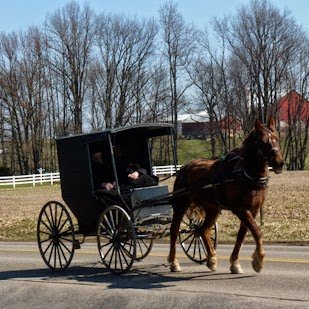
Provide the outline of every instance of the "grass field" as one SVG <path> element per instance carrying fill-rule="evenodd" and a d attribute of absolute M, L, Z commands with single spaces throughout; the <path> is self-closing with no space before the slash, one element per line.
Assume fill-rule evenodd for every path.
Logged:
<path fill-rule="evenodd" d="M 262 228 L 264 240 L 268 242 L 288 242 L 309 244 L 309 171 L 300 171 L 298 172 L 285 172 L 280 175 L 271 175 L 268 197 L 264 206 L 264 224 Z M 59 184 L 54 186 L 28 187 L 0 189 L 0 240 L 35 240 L 37 219 L 41 208 L 47 201 L 54 200 L 62 201 L 60 188 Z M 229 242 L 234 241 L 239 225 L 239 221 L 231 213 L 224 211 L 218 220 L 219 226 L 219 242 Z M 171 189 L 174 181 L 171 179 L 167 183 Z M 247 236 L 247 240 L 252 241 L 251 236 Z"/>

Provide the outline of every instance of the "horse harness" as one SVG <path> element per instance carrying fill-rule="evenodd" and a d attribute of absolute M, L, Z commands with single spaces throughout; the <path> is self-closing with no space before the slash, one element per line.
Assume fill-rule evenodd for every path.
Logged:
<path fill-rule="evenodd" d="M 270 177 L 268 176 L 256 178 L 251 176 L 248 171 L 244 168 L 240 167 L 240 163 L 244 160 L 239 154 L 228 159 L 224 158 L 218 160 L 218 164 L 216 168 L 215 174 L 213 178 L 214 181 L 210 184 L 203 185 L 201 189 L 205 189 L 212 188 L 214 193 L 215 200 L 221 209 L 227 209 L 226 205 L 226 201 L 224 201 L 222 197 L 218 193 L 218 187 L 227 183 L 236 182 L 240 183 L 244 186 L 249 187 L 253 189 L 259 189 L 267 187 L 268 183 Z M 224 173 L 223 168 L 224 164 L 232 163 L 235 162 L 234 166 L 231 172 L 227 173 Z M 241 199 L 241 196 L 238 197 Z"/>

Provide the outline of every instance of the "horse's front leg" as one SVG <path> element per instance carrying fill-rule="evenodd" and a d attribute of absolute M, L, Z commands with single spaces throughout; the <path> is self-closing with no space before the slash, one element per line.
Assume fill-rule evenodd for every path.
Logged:
<path fill-rule="evenodd" d="M 170 229 L 170 251 L 168 257 L 168 261 L 171 265 L 170 266 L 170 270 L 173 272 L 179 272 L 182 270 L 178 261 L 176 257 L 176 243 L 179 232 L 180 224 L 183 216 L 185 212 L 185 209 L 179 208 L 174 208 L 174 211 Z"/>
<path fill-rule="evenodd" d="M 247 227 L 242 223 L 241 223 L 237 236 L 236 242 L 232 253 L 230 258 L 230 262 L 231 266 L 230 265 L 230 270 L 232 274 L 242 274 L 243 272 L 241 265 L 239 261 L 239 252 L 241 248 L 243 242 L 247 233 Z"/>
<path fill-rule="evenodd" d="M 263 267 L 263 261 L 265 254 L 263 247 L 262 240 L 262 234 L 254 218 L 255 214 L 253 215 L 251 211 L 247 210 L 244 210 L 237 213 L 238 218 L 241 220 L 242 224 L 238 234 L 239 238 L 235 245 L 235 247 L 231 256 L 231 262 L 233 261 L 235 262 L 235 256 L 238 260 L 238 254 L 233 256 L 233 253 L 239 252 L 240 247 L 243 240 L 246 234 L 248 228 L 252 234 L 256 244 L 256 250 L 252 256 L 253 260 L 252 261 L 252 265 L 253 269 L 257 272 L 261 271 Z"/>

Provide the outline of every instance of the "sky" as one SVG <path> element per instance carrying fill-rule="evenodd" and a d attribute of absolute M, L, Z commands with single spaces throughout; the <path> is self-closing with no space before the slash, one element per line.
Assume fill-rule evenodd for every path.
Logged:
<path fill-rule="evenodd" d="M 9 32 L 22 30 L 26 30 L 30 26 L 41 26 L 43 23 L 48 13 L 52 13 L 56 10 L 62 7 L 71 0 L 0 0 L 1 7 L 0 14 L 0 31 Z M 236 9 L 244 4 L 249 4 L 251 0 L 176 0 L 179 10 L 187 22 L 191 22 L 200 27 L 207 26 L 214 17 L 221 18 L 227 15 L 235 13 Z M 158 12 L 160 7 L 166 0 L 78 0 L 81 6 L 86 3 L 97 13 L 103 12 L 112 13 L 125 13 L 130 16 L 143 17 L 158 17 Z M 298 24 L 303 26 L 304 30 L 309 31 L 309 20 L 308 16 L 309 8 L 309 0 L 271 0 L 272 4 L 281 10 L 286 9 L 290 10 L 292 15 Z"/>

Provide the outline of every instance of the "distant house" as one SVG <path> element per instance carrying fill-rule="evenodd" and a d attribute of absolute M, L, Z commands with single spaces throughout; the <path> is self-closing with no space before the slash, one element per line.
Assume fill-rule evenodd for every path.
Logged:
<path fill-rule="evenodd" d="M 209 117 L 207 111 L 200 111 L 200 112 L 184 114 L 178 116 L 178 134 L 188 139 L 206 139 L 209 137 L 211 130 Z M 240 121 L 231 117 L 226 117 L 220 120 L 219 125 L 221 130 L 230 129 L 230 134 L 241 131 L 241 125 Z"/>
<path fill-rule="evenodd" d="M 188 139 L 194 138 L 195 139 L 206 139 L 209 134 L 209 120 L 208 113 L 205 111 L 199 111 L 201 112 L 184 114 L 178 116 L 178 135 L 183 136 Z"/>
<path fill-rule="evenodd" d="M 280 127 L 283 128 L 287 127 L 290 124 L 295 123 L 296 120 L 300 120 L 304 124 L 308 123 L 309 119 L 309 101 L 305 100 L 300 94 L 293 90 L 288 93 L 284 96 L 278 100 L 277 104 L 278 110 L 278 116 L 280 123 Z"/>

